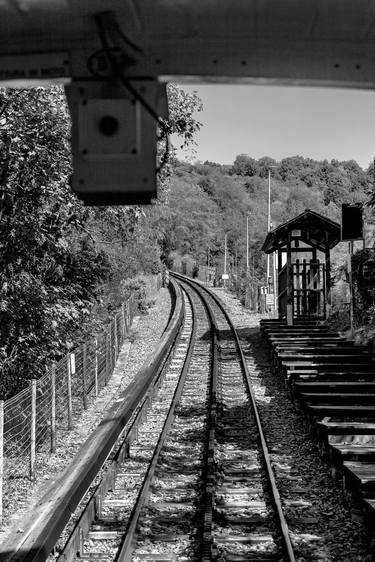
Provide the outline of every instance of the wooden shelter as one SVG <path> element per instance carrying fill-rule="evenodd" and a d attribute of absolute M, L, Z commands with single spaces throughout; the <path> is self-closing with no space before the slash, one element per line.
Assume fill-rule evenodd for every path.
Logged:
<path fill-rule="evenodd" d="M 288 324 L 293 324 L 293 320 L 297 318 L 309 318 L 322 319 L 328 316 L 331 299 L 330 272 L 330 250 L 340 241 L 341 229 L 339 224 L 307 208 L 303 213 L 281 225 L 268 233 L 262 248 L 265 253 L 277 255 L 277 295 L 278 309 L 280 319 L 286 317 Z"/>

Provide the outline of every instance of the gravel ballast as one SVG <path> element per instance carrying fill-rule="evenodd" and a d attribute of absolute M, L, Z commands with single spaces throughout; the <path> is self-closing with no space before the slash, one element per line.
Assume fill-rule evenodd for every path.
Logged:
<path fill-rule="evenodd" d="M 281 378 L 272 371 L 269 352 L 265 342 L 259 330 L 260 315 L 247 311 L 234 295 L 217 288 L 215 292 L 225 304 L 240 337 L 244 349 L 251 378 L 255 386 L 255 393 L 276 478 L 282 497 L 286 497 L 287 511 L 291 532 L 295 534 L 295 542 L 301 543 L 301 550 L 309 555 L 298 560 L 318 560 L 326 562 L 363 562 L 375 559 L 368 552 L 368 541 L 364 524 L 357 520 L 344 503 L 341 482 L 332 479 L 330 466 L 321 458 L 317 444 L 311 434 L 305 417 L 295 406 Z M 297 505 L 293 500 L 294 489 L 299 498 L 302 491 L 304 501 Z M 296 523 L 301 518 L 308 524 L 299 529 Z"/>

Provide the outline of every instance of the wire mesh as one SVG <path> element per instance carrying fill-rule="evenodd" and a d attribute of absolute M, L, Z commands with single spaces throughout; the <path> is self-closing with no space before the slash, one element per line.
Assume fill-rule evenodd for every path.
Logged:
<path fill-rule="evenodd" d="M 7 478 L 18 475 L 23 475 L 27 474 L 29 468 L 31 415 L 31 395 L 30 388 L 26 388 L 16 396 L 4 403 L 4 476 Z"/>
<path fill-rule="evenodd" d="M 51 401 L 52 395 L 51 374 L 50 369 L 42 378 L 37 381 L 36 404 L 36 446 L 37 450 L 43 445 L 50 434 L 51 428 Z"/>
<path fill-rule="evenodd" d="M 52 424 L 52 398 L 53 394 L 52 383 L 52 371 L 54 368 L 55 392 L 55 416 L 56 430 L 69 430 L 68 402 L 70 393 L 68 389 L 68 376 L 69 370 L 71 375 L 71 413 L 74 420 L 81 415 L 87 397 L 95 395 L 107 382 L 114 368 L 121 347 L 137 310 L 137 303 L 133 294 L 123 305 L 120 312 L 117 312 L 112 321 L 104 332 L 64 357 L 56 364 L 47 370 L 46 374 L 37 381 L 36 390 L 36 447 L 37 451 L 46 446 L 51 438 Z M 28 475 L 30 470 L 31 430 L 31 387 L 25 389 L 4 403 L 4 479 Z"/>

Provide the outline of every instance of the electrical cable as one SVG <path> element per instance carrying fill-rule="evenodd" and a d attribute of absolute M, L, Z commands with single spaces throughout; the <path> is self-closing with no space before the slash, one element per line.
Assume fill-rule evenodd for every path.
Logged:
<path fill-rule="evenodd" d="M 112 12 L 102 12 L 94 15 L 99 37 L 104 49 L 93 54 L 88 61 L 88 67 L 91 73 L 95 76 L 103 79 L 103 76 L 93 68 L 94 58 L 103 52 L 111 66 L 111 78 L 117 79 L 145 109 L 153 118 L 156 121 L 165 137 L 166 147 L 156 171 L 159 174 L 166 165 L 170 152 L 170 146 L 167 128 L 163 120 L 152 107 L 124 75 L 123 68 L 126 64 L 130 64 L 135 61 L 120 47 L 111 47 L 107 37 L 106 20 L 112 27 L 112 31 L 115 31 L 125 43 L 141 54 L 142 50 L 125 36 L 121 30 Z M 123 61 L 117 59 L 116 54 L 122 55 Z"/>

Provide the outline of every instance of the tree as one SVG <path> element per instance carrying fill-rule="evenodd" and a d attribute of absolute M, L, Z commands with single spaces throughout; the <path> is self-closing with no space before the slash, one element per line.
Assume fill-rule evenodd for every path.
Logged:
<path fill-rule="evenodd" d="M 258 174 L 259 170 L 259 166 L 257 161 L 246 154 L 241 154 L 236 156 L 230 173 L 245 176 L 254 176 Z"/>

